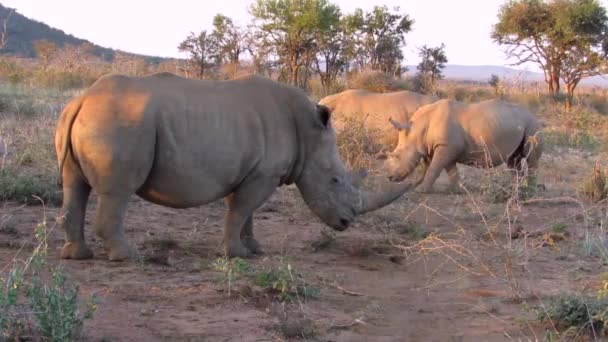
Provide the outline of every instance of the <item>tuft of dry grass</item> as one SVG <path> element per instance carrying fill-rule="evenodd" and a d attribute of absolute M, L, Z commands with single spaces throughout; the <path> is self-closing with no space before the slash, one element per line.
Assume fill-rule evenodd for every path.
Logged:
<path fill-rule="evenodd" d="M 369 169 L 373 167 L 376 159 L 374 155 L 380 150 L 380 146 L 376 145 L 375 141 L 378 136 L 378 132 L 367 128 L 364 120 L 356 118 L 343 118 L 341 122 L 342 127 L 337 134 L 337 143 L 339 153 L 343 161 L 349 169 Z"/>
<path fill-rule="evenodd" d="M 595 203 L 602 201 L 608 197 L 608 172 L 605 170 L 603 170 L 598 160 L 594 166 L 594 167 L 590 176 L 582 181 L 581 185 L 579 190 L 582 195 L 590 200 Z"/>

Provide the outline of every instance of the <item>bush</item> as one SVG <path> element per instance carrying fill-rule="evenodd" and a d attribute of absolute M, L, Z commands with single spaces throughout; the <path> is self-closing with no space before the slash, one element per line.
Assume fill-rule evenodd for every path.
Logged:
<path fill-rule="evenodd" d="M 579 192 L 585 197 L 589 199 L 595 203 L 602 201 L 608 197 L 608 191 L 607 172 L 601 168 L 600 162 L 596 162 L 592 172 L 591 176 L 586 179 L 584 179 L 580 187 Z"/>
<path fill-rule="evenodd" d="M 564 295 L 552 298 L 548 302 L 545 306 L 537 307 L 536 310 L 539 321 L 544 322 L 552 322 L 558 330 L 567 330 L 572 328 L 579 329 L 586 328 L 590 331 L 600 332 L 604 336 L 608 325 L 608 301 L 605 299 L 591 296 L 577 295 Z"/>
<path fill-rule="evenodd" d="M 0 340 L 19 340 L 26 326 L 31 329 L 34 325 L 29 322 L 35 320 L 35 326 L 41 335 L 51 341 L 73 341 L 80 336 L 84 321 L 91 318 L 96 308 L 96 298 L 92 297 L 88 299 L 86 309 L 82 313 L 79 301 L 79 290 L 78 285 L 70 286 L 62 269 L 47 265 L 47 226 L 43 223 L 36 227 L 35 234 L 38 244 L 29 258 L 24 262 L 17 263 L 11 268 L 5 267 L 7 278 L 0 278 Z M 48 274 L 52 274 L 50 282 L 45 281 Z M 29 307 L 31 310 L 23 310 L 22 307 Z M 33 336 L 31 331 L 28 335 Z"/>
<path fill-rule="evenodd" d="M 45 179 L 41 177 L 37 177 L 22 173 L 20 173 L 16 170 L 6 168 L 0 170 L 0 201 L 16 201 L 25 204 L 41 204 L 39 198 L 43 200 L 45 204 L 56 206 L 61 205 L 62 199 L 61 189 L 49 179 Z"/>
<path fill-rule="evenodd" d="M 373 155 L 379 151 L 380 147 L 375 143 L 380 136 L 378 132 L 369 130 L 365 125 L 364 120 L 353 118 L 343 118 L 340 123 L 343 127 L 338 131 L 337 138 L 338 151 L 347 168 L 352 169 L 361 169 L 359 168 L 369 169 L 373 164 L 375 159 Z"/>
<path fill-rule="evenodd" d="M 393 89 L 394 78 L 390 75 L 380 71 L 370 70 L 365 70 L 352 74 L 348 77 L 347 84 L 348 89 L 365 89 L 376 92 L 380 93 L 384 93 L 389 91 Z"/>
<path fill-rule="evenodd" d="M 223 275 L 220 281 L 228 286 L 228 294 L 231 294 L 233 285 L 237 280 L 244 279 L 249 279 L 257 286 L 276 295 L 282 301 L 290 300 L 301 295 L 304 299 L 319 296 L 320 289 L 306 282 L 302 273 L 293 268 L 291 264 L 282 262 L 278 267 L 272 267 L 262 271 L 256 269 L 244 260 L 239 258 L 235 258 L 229 259 L 224 257 L 216 260 L 213 265 L 216 270 L 222 272 Z"/>

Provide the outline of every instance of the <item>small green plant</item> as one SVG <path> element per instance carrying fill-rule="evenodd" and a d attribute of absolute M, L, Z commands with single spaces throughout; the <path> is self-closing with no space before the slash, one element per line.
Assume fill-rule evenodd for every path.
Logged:
<path fill-rule="evenodd" d="M 276 269 L 272 267 L 263 271 L 257 270 L 243 259 L 222 257 L 215 260 L 213 265 L 216 270 L 222 273 L 221 283 L 226 284 L 229 296 L 231 295 L 232 288 L 236 281 L 243 279 L 249 279 L 257 286 L 276 294 L 281 301 L 289 300 L 298 296 L 302 296 L 305 298 L 318 297 L 320 293 L 319 288 L 306 282 L 302 274 L 296 270 L 288 263 L 286 264 L 282 262 Z"/>
<path fill-rule="evenodd" d="M 596 203 L 601 201 L 608 197 L 608 183 L 606 171 L 602 169 L 600 164 L 598 160 L 595 165 L 593 169 L 592 173 L 589 178 L 584 179 L 578 191 L 585 197 Z"/>
<path fill-rule="evenodd" d="M 296 296 L 303 296 L 305 299 L 318 297 L 320 294 L 320 290 L 317 286 L 313 286 L 307 283 L 301 273 L 296 270 L 288 263 L 281 263 L 278 267 L 256 273 L 255 284 L 263 288 L 277 293 L 279 298 L 282 300 L 286 300 L 294 298 Z"/>
<path fill-rule="evenodd" d="M 224 275 L 221 280 L 222 283 L 226 284 L 228 292 L 228 296 L 231 296 L 233 285 L 236 281 L 244 277 L 250 277 L 255 271 L 253 267 L 248 263 L 244 260 L 238 257 L 230 259 L 226 257 L 222 257 L 215 260 L 213 264 L 215 270 L 220 272 Z"/>
<path fill-rule="evenodd" d="M 21 321 L 35 319 L 36 325 L 42 336 L 51 341 L 72 341 L 78 338 L 82 330 L 84 320 L 91 318 L 96 308 L 96 299 L 93 295 L 87 302 L 86 310 L 81 314 L 79 299 L 79 289 L 77 285 L 70 286 L 67 281 L 67 277 L 62 269 L 49 265 L 47 261 L 47 235 L 46 222 L 36 226 L 34 233 L 38 243 L 31 256 L 24 262 L 24 266 L 14 266 L 7 272 L 9 276 L 0 279 L 0 330 L 0 340 L 14 340 L 19 336 L 15 336 L 17 326 L 24 326 Z M 17 309 L 22 306 L 28 306 L 31 310 L 22 313 Z M 50 281 L 47 280 L 50 273 Z"/>
<path fill-rule="evenodd" d="M 565 223 L 561 222 L 559 223 L 557 223 L 553 224 L 552 228 L 553 232 L 558 233 L 564 233 L 568 230 L 568 226 Z"/>

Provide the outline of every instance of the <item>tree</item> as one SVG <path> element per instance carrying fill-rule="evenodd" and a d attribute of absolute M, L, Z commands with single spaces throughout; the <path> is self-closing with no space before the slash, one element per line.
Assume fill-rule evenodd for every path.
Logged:
<path fill-rule="evenodd" d="M 429 93 L 434 91 L 436 81 L 437 81 L 443 78 L 442 72 L 445 67 L 445 65 L 448 61 L 445 51 L 445 46 L 443 43 L 438 47 L 428 47 L 424 44 L 419 50 L 419 55 L 422 59 L 417 68 L 418 71 L 416 77 L 420 90 Z"/>
<path fill-rule="evenodd" d="M 239 27 L 234 24 L 232 19 L 221 14 L 217 14 L 213 20 L 213 24 L 214 28 L 211 35 L 215 40 L 218 50 L 217 56 L 220 63 L 238 64 L 240 60 L 240 56 L 246 49 L 247 33 Z"/>
<path fill-rule="evenodd" d="M 34 43 L 34 47 L 36 52 L 37 58 L 41 61 L 43 69 L 46 69 L 49 65 L 52 59 L 54 58 L 58 51 L 58 47 L 52 42 L 47 40 L 39 40 Z"/>
<path fill-rule="evenodd" d="M 496 95 L 500 95 L 502 87 L 503 87 L 503 83 L 499 76 L 493 73 L 488 81 L 488 84 L 494 88 L 495 92 Z"/>
<path fill-rule="evenodd" d="M 321 32 L 318 38 L 317 47 L 318 51 L 314 60 L 314 70 L 319 76 L 323 90 L 325 95 L 328 95 L 340 72 L 342 72 L 348 63 L 349 45 L 349 38 L 345 28 L 345 22 L 340 19 L 341 15 L 338 9 L 331 18 L 327 30 Z"/>
<path fill-rule="evenodd" d="M 574 90 L 582 78 L 600 74 L 606 71 L 606 59 L 608 51 L 608 18 L 605 10 L 597 0 L 555 0 L 546 2 L 539 0 L 513 0 L 502 6 L 499 13 L 499 21 L 493 28 L 492 37 L 498 44 L 506 46 L 506 57 L 517 60 L 514 64 L 519 65 L 529 62 L 536 64 L 543 70 L 551 95 L 558 96 L 560 88 L 560 79 L 565 82 L 568 96 L 566 106 L 570 108 Z"/>
<path fill-rule="evenodd" d="M 414 21 L 406 14 L 391 13 L 387 6 L 375 6 L 371 12 L 365 13 L 360 9 L 349 15 L 345 19 L 347 30 L 354 35 L 356 42 L 356 46 L 353 50 L 354 54 L 360 56 L 358 60 L 360 68 L 364 68 L 368 67 L 375 70 L 396 74 L 401 72 L 401 63 L 403 59 L 402 47 L 405 46 L 405 34 L 411 31 Z M 392 9 L 397 13 L 399 10 L 399 6 Z"/>
<path fill-rule="evenodd" d="M 328 30 L 335 15 L 339 11 L 338 7 L 325 0 L 257 0 L 250 8 L 250 12 L 254 18 L 259 32 L 264 36 L 261 40 L 266 44 L 263 48 L 270 48 L 278 58 L 278 63 L 290 84 L 298 85 L 300 68 L 308 62 L 312 62 L 311 53 L 317 48 L 316 41 L 320 34 Z"/>
<path fill-rule="evenodd" d="M 182 52 L 188 52 L 190 56 L 190 64 L 196 71 L 198 79 L 203 79 L 207 70 L 213 65 L 212 61 L 217 59 L 217 45 L 215 39 L 204 30 L 197 35 L 193 32 L 183 41 L 178 45 L 178 50 Z"/>
<path fill-rule="evenodd" d="M 566 109 L 571 108 L 576 87 L 583 78 L 608 73 L 608 16 L 605 9 L 596 1 L 586 0 L 578 1 L 560 0 L 555 2 L 557 23 L 566 27 L 563 31 L 564 35 L 561 40 L 564 51 L 561 63 L 561 77 L 566 87 Z"/>

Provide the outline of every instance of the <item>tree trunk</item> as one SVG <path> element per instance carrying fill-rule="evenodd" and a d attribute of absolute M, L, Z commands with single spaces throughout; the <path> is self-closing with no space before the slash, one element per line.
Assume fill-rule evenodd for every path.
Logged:
<path fill-rule="evenodd" d="M 298 57 L 296 53 L 292 53 L 290 57 L 290 84 L 295 85 L 293 86 L 298 86 Z"/>
<path fill-rule="evenodd" d="M 572 107 L 574 98 L 574 91 L 578 83 L 574 81 L 570 81 L 572 82 L 566 84 L 567 94 L 565 105 L 565 109 L 569 111 Z"/>

